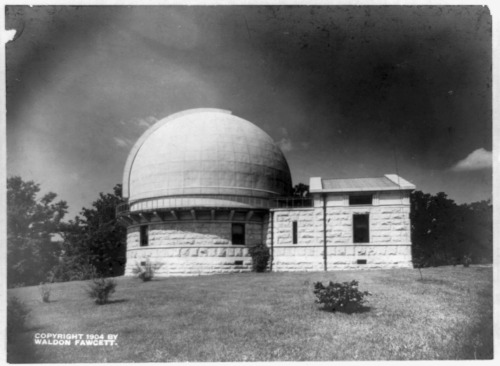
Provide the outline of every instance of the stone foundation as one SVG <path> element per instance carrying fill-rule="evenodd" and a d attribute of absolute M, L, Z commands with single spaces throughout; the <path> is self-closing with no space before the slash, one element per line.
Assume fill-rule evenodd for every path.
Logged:
<path fill-rule="evenodd" d="M 179 276 L 200 275 L 220 273 L 232 273 L 247 272 L 251 271 L 252 260 L 248 253 L 248 248 L 241 246 L 226 246 L 222 247 L 143 247 L 128 251 L 125 276 L 132 276 L 134 268 L 149 259 L 151 263 L 157 263 L 163 265 L 156 272 L 156 276 Z"/>
<path fill-rule="evenodd" d="M 411 245 L 363 245 L 327 246 L 327 271 L 351 269 L 397 268 L 412 268 Z M 307 246 L 278 246 L 274 247 L 273 271 L 324 271 L 323 249 L 323 245 L 309 245 Z M 358 263 L 358 260 L 366 261 L 364 264 Z"/>

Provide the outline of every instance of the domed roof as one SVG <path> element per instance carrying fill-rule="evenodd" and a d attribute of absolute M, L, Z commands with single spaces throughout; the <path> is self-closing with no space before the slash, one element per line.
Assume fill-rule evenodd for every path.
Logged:
<path fill-rule="evenodd" d="M 253 124 L 226 111 L 215 109 L 192 109 L 172 115 L 158 122 L 143 134 L 131 151 L 124 170 L 123 185 L 124 197 L 129 198 L 129 202 L 145 199 L 182 195 L 228 195 L 258 197 L 262 198 L 288 194 L 291 187 L 291 178 L 288 165 L 281 150 L 265 132 Z"/>

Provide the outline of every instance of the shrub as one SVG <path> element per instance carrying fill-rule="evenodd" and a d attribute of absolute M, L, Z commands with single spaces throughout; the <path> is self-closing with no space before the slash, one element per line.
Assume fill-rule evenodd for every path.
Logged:
<path fill-rule="evenodd" d="M 472 263 L 472 259 L 471 255 L 464 255 L 463 258 L 462 262 L 464 267 L 470 267 L 468 266 Z"/>
<path fill-rule="evenodd" d="M 328 286 L 325 287 L 321 282 L 316 282 L 314 285 L 314 293 L 318 299 L 314 302 L 322 304 L 324 309 L 330 311 L 354 312 L 360 310 L 362 306 L 366 301 L 364 297 L 372 294 L 367 291 L 358 291 L 358 282 L 354 280 L 350 282 L 337 283 L 329 282 Z"/>
<path fill-rule="evenodd" d="M 257 272 L 263 272 L 266 270 L 270 257 L 270 252 L 268 247 L 262 244 L 249 248 L 249 253 L 252 258 L 252 271 Z"/>
<path fill-rule="evenodd" d="M 148 259 L 147 259 L 144 265 L 141 265 L 136 263 L 136 267 L 133 269 L 133 273 L 144 282 L 152 280 L 157 270 L 162 267 L 163 264 L 159 263 L 153 263 Z"/>
<path fill-rule="evenodd" d="M 50 299 L 51 289 L 49 284 L 46 284 L 42 282 L 39 286 L 39 291 L 42 301 L 46 303 L 50 302 Z"/>
<path fill-rule="evenodd" d="M 107 279 L 100 277 L 102 278 L 96 278 L 92 280 L 92 282 L 88 285 L 87 292 L 90 298 L 94 299 L 97 305 L 106 304 L 110 295 L 115 292 L 116 282 L 111 279 Z"/>
<path fill-rule="evenodd" d="M 9 339 L 13 336 L 21 332 L 26 330 L 26 324 L 25 326 L 26 319 L 30 312 L 30 309 L 21 301 L 17 297 L 13 296 L 8 299 L 7 306 L 7 334 Z"/>

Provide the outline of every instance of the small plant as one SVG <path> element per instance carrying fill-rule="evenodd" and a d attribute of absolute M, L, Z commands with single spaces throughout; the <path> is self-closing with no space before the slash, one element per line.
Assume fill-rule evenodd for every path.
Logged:
<path fill-rule="evenodd" d="M 363 298 L 372 294 L 367 291 L 358 291 L 358 281 L 354 280 L 350 282 L 336 283 L 330 281 L 326 287 L 320 282 L 314 283 L 314 293 L 317 298 L 316 303 L 323 304 L 323 308 L 328 311 L 354 312 L 360 310 L 366 301 L 368 301 Z"/>
<path fill-rule="evenodd" d="M 427 258 L 421 253 L 416 253 L 418 254 L 414 254 L 412 262 L 413 262 L 414 268 L 417 268 L 419 271 L 420 276 L 420 280 L 423 281 L 422 268 L 427 267 L 429 264 L 429 262 Z"/>
<path fill-rule="evenodd" d="M 25 326 L 26 319 L 30 312 L 30 309 L 20 300 L 14 296 L 8 299 L 7 306 L 7 334 L 9 339 L 19 333 L 26 330 L 26 324 Z"/>
<path fill-rule="evenodd" d="M 141 265 L 136 263 L 136 267 L 133 269 L 133 273 L 144 282 L 149 281 L 153 279 L 157 270 L 162 267 L 163 263 L 152 263 L 148 258 L 144 264 L 145 265 Z"/>
<path fill-rule="evenodd" d="M 249 248 L 249 253 L 252 258 L 252 271 L 257 272 L 264 272 L 267 268 L 270 257 L 270 252 L 268 247 L 262 244 Z"/>
<path fill-rule="evenodd" d="M 471 255 L 464 255 L 462 261 L 464 267 L 469 267 L 472 262 L 472 260 Z"/>
<path fill-rule="evenodd" d="M 50 298 L 51 290 L 50 285 L 42 282 L 38 287 L 41 298 L 43 302 L 48 303 L 50 302 Z"/>
<path fill-rule="evenodd" d="M 117 285 L 115 281 L 111 279 L 107 279 L 102 277 L 100 278 L 94 278 L 90 284 L 88 285 L 87 292 L 90 298 L 94 299 L 97 305 L 106 304 L 110 295 L 115 292 L 116 285 Z"/>

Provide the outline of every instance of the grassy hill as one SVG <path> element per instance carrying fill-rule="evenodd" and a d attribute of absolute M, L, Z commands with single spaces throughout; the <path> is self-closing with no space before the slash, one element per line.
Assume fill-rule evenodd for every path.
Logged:
<path fill-rule="evenodd" d="M 491 359 L 493 355 L 493 329 L 492 268 L 456 266 L 424 269 L 422 282 L 417 270 L 408 269 L 297 273 L 256 273 L 156 279 L 145 283 L 133 278 L 118 278 L 117 290 L 108 305 L 96 306 L 85 293 L 85 281 L 53 284 L 50 303 L 42 303 L 37 286 L 8 290 L 8 297 L 16 296 L 31 309 L 27 323 L 28 329 L 9 340 L 8 355 L 9 362 L 97 362 L 226 361 L 289 361 L 451 359 Z M 368 309 L 360 313 L 349 314 L 324 312 L 314 302 L 313 283 L 317 281 L 348 281 L 358 279 L 362 291 L 370 291 Z M 35 345 L 34 340 L 50 333 L 63 334 L 82 334 L 83 339 L 96 335 L 118 335 L 114 345 L 54 345 Z"/>

